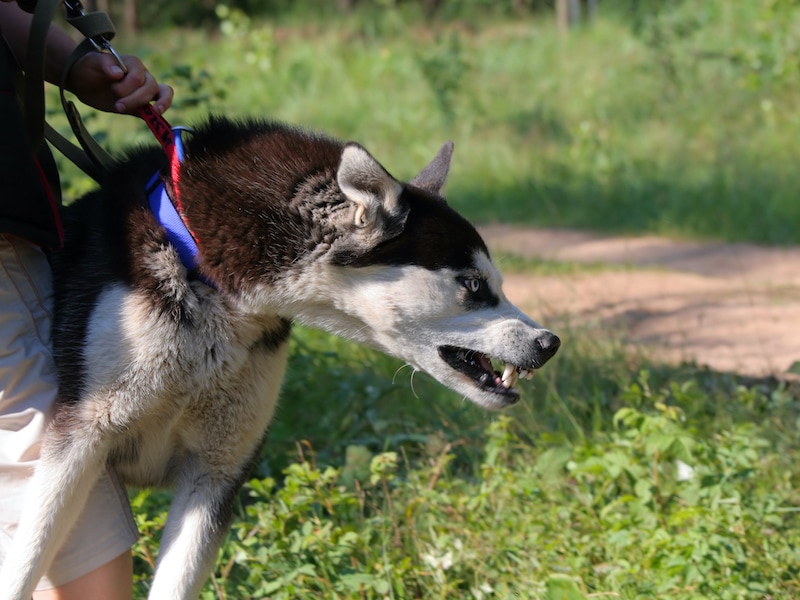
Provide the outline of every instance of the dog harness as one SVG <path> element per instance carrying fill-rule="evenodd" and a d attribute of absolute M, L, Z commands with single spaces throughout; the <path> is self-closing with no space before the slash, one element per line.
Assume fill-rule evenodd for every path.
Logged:
<path fill-rule="evenodd" d="M 166 231 L 168 240 L 176 249 L 183 265 L 190 271 L 198 267 L 199 249 L 194 234 L 190 231 L 182 214 L 183 208 L 179 201 L 179 189 L 177 185 L 177 176 L 180 164 L 184 157 L 184 151 L 181 135 L 183 128 L 176 127 L 171 129 L 174 150 L 170 162 L 171 181 L 175 204 L 169 196 L 165 182 L 161 172 L 156 172 L 146 186 L 149 205 L 152 212 Z"/>
<path fill-rule="evenodd" d="M 148 196 L 149 207 L 159 223 L 165 230 L 169 243 L 174 246 L 182 263 L 189 273 L 195 272 L 199 264 L 199 249 L 196 236 L 189 226 L 181 200 L 179 183 L 180 167 L 185 155 L 181 134 L 189 129 L 181 126 L 171 127 L 164 118 L 153 111 L 152 106 L 148 104 L 140 109 L 140 115 L 162 145 L 169 161 L 169 187 L 164 176 L 160 170 L 152 176 L 145 189 Z M 197 273 L 198 279 L 213 288 L 216 287 L 205 277 Z"/>

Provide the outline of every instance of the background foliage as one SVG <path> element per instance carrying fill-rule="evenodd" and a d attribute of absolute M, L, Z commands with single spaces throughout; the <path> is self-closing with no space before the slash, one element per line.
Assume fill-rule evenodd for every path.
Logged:
<path fill-rule="evenodd" d="M 399 177 L 411 177 L 447 138 L 457 143 L 449 192 L 457 207 L 477 222 L 504 221 L 532 224 L 784 244 L 798 242 L 800 170 L 795 168 L 800 122 L 796 108 L 800 11 L 795 0 L 766 0 L 690 2 L 603 2 L 596 21 L 560 36 L 549 13 L 535 10 L 510 20 L 475 1 L 453 17 L 444 6 L 436 18 L 421 18 L 417 2 L 388 3 L 336 18 L 302 3 L 265 21 L 226 4 L 214 6 L 214 25 L 204 29 L 147 29 L 143 36 L 119 36 L 119 48 L 143 55 L 156 73 L 177 88 L 177 102 L 169 117 L 174 122 L 189 124 L 210 110 L 282 119 L 363 143 Z M 141 124 L 102 116 L 91 125 L 113 149 L 149 138 Z M 75 178 L 75 193 L 87 186 Z"/>
<path fill-rule="evenodd" d="M 669 368 L 623 350 L 609 332 L 581 331 L 559 322 L 564 348 L 525 388 L 525 401 L 503 416 L 485 413 L 393 360 L 310 330 L 296 330 L 283 402 L 259 467 L 238 500 L 236 521 L 204 598 L 800 598 L 797 388 L 783 382 L 745 380 L 687 365 Z M 548 2 L 402 1 L 320 2 L 140 3 L 141 35 L 119 36 L 118 48 L 144 56 L 152 69 L 178 90 L 170 121 L 190 124 L 210 111 L 281 119 L 364 143 L 397 177 L 411 177 L 447 138 L 457 143 L 447 198 L 472 220 L 788 244 L 800 241 L 797 163 L 800 9 L 794 0 L 602 1 L 596 21 L 559 35 Z M 143 537 L 136 550 L 137 595 L 145 596 L 169 497 L 161 492 L 132 492 Z M 85 112 L 90 127 L 111 150 L 151 141 L 141 122 Z M 65 187 L 75 195 L 92 184 L 65 165 Z M 502 265 L 534 274 L 543 266 L 503 256 Z"/>

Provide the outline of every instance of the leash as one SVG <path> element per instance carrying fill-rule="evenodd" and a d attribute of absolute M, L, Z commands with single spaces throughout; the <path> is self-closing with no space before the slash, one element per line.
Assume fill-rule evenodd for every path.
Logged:
<path fill-rule="evenodd" d="M 85 13 L 80 0 L 34 0 L 22 8 L 33 12 L 25 70 L 25 116 L 27 129 L 33 143 L 39 145 L 45 138 L 63 154 L 97 182 L 102 184 L 107 178 L 114 161 L 86 130 L 75 104 L 65 98 L 65 84 L 71 68 L 88 52 L 96 51 L 112 55 L 120 68 L 127 74 L 127 67 L 110 43 L 116 33 L 113 24 L 106 13 L 100 12 Z M 155 112 L 150 103 L 139 108 L 138 114 L 161 145 L 167 157 L 169 165 L 168 173 L 169 187 L 160 171 L 156 172 L 146 186 L 149 208 L 166 231 L 168 240 L 176 249 L 185 268 L 191 272 L 198 267 L 199 250 L 196 236 L 188 224 L 180 195 L 179 176 L 184 154 L 181 132 L 190 130 L 184 127 L 172 127 L 163 116 Z M 66 11 L 66 20 L 86 37 L 76 48 L 66 62 L 61 75 L 60 94 L 62 105 L 71 127 L 83 150 L 67 140 L 46 123 L 44 116 L 44 58 L 45 38 L 56 9 L 63 1 Z M 201 276 L 201 280 L 213 287 L 211 283 Z"/>
<path fill-rule="evenodd" d="M 80 0 L 30 0 L 21 3 L 24 10 L 34 10 L 26 53 L 24 91 L 26 128 L 33 146 L 38 146 L 45 138 L 98 183 L 102 183 L 114 162 L 112 157 L 94 140 L 85 127 L 74 103 L 66 99 L 65 86 L 70 69 L 91 50 L 112 55 L 120 68 L 127 74 L 127 67 L 110 43 L 117 32 L 107 14 L 102 12 L 85 13 Z M 62 105 L 75 135 L 82 147 L 83 152 L 45 123 L 44 96 L 43 84 L 46 37 L 56 9 L 63 3 L 66 8 L 66 21 L 78 30 L 85 38 L 69 56 L 62 70 L 60 88 Z M 172 165 L 174 153 L 174 145 L 172 128 L 163 117 L 157 114 L 149 104 L 139 109 L 139 114 L 164 149 Z M 173 166 L 171 170 L 173 177 L 177 176 L 178 168 Z M 88 160 L 94 165 L 85 169 Z"/>
<path fill-rule="evenodd" d="M 43 144 L 45 139 L 95 181 L 102 183 L 114 161 L 96 142 L 84 127 L 74 103 L 67 101 L 64 92 L 66 80 L 72 66 L 86 53 L 99 47 L 100 51 L 112 52 L 99 43 L 107 44 L 115 36 L 115 29 L 107 15 L 101 12 L 85 14 L 79 0 L 66 3 L 68 22 L 86 37 L 68 58 L 61 75 L 60 90 L 62 106 L 72 129 L 81 146 L 77 146 L 62 136 L 45 121 L 44 81 L 46 40 L 50 25 L 56 11 L 64 0 L 30 0 L 18 2 L 20 7 L 33 15 L 29 33 L 24 66 L 24 81 L 22 85 L 25 127 L 30 141 L 35 148 Z"/>

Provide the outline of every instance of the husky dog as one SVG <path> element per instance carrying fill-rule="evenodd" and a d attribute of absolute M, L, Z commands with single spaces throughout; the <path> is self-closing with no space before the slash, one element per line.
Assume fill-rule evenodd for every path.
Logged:
<path fill-rule="evenodd" d="M 43 442 L 40 465 L 34 477 L 32 500 L 0 575 L 3 598 L 25 600 L 74 523 L 97 476 L 108 463 L 127 485 L 175 487 L 149 598 L 168 600 L 196 598 L 210 573 L 230 522 L 232 502 L 263 442 L 275 408 L 286 365 L 291 323 L 295 321 L 368 345 L 403 360 L 481 406 L 495 410 L 518 402 L 517 379 L 538 370 L 559 348 L 559 338 L 523 314 L 502 295 L 500 275 L 477 231 L 445 202 L 441 193 L 450 165 L 453 144 L 445 144 L 431 163 L 409 183 L 398 182 L 360 144 L 344 143 L 275 123 L 213 118 L 189 138 L 177 185 L 167 178 L 166 188 L 173 200 L 180 193 L 184 220 L 200 248 L 195 267 L 185 267 L 150 208 L 143 188 L 152 173 L 164 169 L 165 156 L 156 150 L 135 152 L 117 166 L 105 188 L 79 200 L 65 211 L 66 244 L 53 258 L 56 310 L 53 339 L 61 392 L 59 408 Z"/>

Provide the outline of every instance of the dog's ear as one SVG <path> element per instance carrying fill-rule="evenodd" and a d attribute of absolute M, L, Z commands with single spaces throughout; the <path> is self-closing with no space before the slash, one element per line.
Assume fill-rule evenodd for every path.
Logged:
<path fill-rule="evenodd" d="M 354 220 L 357 227 L 365 227 L 377 220 L 380 209 L 388 215 L 394 215 L 400 211 L 399 198 L 403 189 L 401 184 L 391 176 L 369 152 L 357 143 L 349 142 L 343 149 L 337 173 L 337 184 L 348 199 L 357 205 Z"/>
<path fill-rule="evenodd" d="M 448 175 L 454 147 L 453 141 L 447 141 L 441 148 L 434 159 L 416 176 L 409 182 L 411 185 L 436 195 L 441 195 L 445 183 Z"/>

